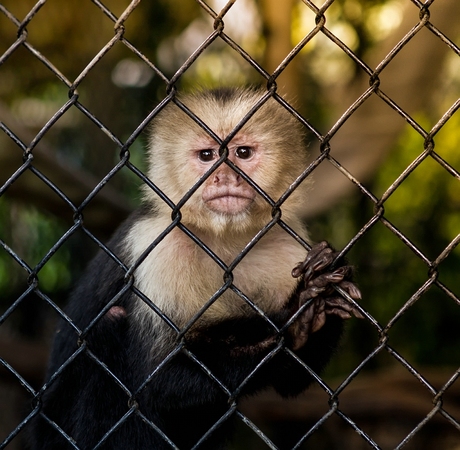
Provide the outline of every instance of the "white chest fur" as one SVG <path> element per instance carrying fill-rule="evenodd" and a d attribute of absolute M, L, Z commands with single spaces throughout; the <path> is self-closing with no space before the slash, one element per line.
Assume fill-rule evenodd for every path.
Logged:
<path fill-rule="evenodd" d="M 225 284 L 225 270 L 183 232 L 179 229 L 173 229 L 151 252 L 135 271 L 136 286 L 180 327 L 186 324 Z M 232 270 L 233 285 L 267 313 L 277 310 L 285 303 L 298 282 L 291 276 L 292 267 L 305 258 L 306 250 L 280 228 L 276 226 L 259 241 Z M 146 219 L 135 224 L 127 237 L 127 248 L 131 249 L 130 264 L 134 263 L 146 249 L 168 225 L 151 219 Z M 241 315 L 248 309 L 246 302 L 230 288 L 217 297 L 203 317 L 208 321 Z M 226 265 L 232 264 L 235 258 L 247 243 L 247 237 L 245 242 L 239 242 L 236 238 L 223 246 L 219 241 L 205 243 Z M 137 314 L 151 316 L 152 310 L 143 303 Z"/>

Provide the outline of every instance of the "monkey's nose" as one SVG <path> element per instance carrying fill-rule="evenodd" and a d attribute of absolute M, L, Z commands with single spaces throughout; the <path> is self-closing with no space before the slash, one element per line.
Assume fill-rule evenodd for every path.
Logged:
<path fill-rule="evenodd" d="M 228 165 L 223 164 L 213 175 L 213 180 L 214 184 L 235 185 L 239 185 L 241 181 L 241 176 L 232 169 Z"/>

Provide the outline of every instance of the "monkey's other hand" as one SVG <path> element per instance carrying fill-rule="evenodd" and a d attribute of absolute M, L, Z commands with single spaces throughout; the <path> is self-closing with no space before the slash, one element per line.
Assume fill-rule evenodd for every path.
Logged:
<path fill-rule="evenodd" d="M 338 293 L 334 286 L 341 288 L 354 300 L 361 300 L 361 293 L 357 286 L 351 282 L 352 266 L 344 265 L 331 269 L 330 266 L 338 254 L 324 241 L 313 246 L 305 260 L 297 265 L 292 271 L 292 276 L 296 278 L 303 276 L 303 288 L 299 296 L 298 308 L 302 307 L 306 302 L 311 301 L 304 309 L 294 325 L 294 350 L 304 345 L 310 334 L 319 330 L 325 323 L 327 314 L 337 315 L 343 319 L 349 319 L 352 315 L 362 319 L 362 315 L 357 308 Z"/>

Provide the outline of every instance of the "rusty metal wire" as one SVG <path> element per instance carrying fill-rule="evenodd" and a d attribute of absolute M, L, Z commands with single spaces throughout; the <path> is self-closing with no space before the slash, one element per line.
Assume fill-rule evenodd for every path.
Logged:
<path fill-rule="evenodd" d="M 278 449 L 274 442 L 246 415 L 238 409 L 236 401 L 241 390 L 252 375 L 234 392 L 229 391 L 195 355 L 179 344 L 135 392 L 131 392 L 115 374 L 86 347 L 85 336 L 125 291 L 130 290 L 149 306 L 182 338 L 192 325 L 227 289 L 231 289 L 256 311 L 278 332 L 277 328 L 263 312 L 232 283 L 232 271 L 257 242 L 276 224 L 300 242 L 300 238 L 281 220 L 280 209 L 285 199 L 323 162 L 330 164 L 353 184 L 374 206 L 374 214 L 342 250 L 339 257 L 344 255 L 377 223 L 382 224 L 410 250 L 427 268 L 429 276 L 424 285 L 412 295 L 386 325 L 382 325 L 367 311 L 359 307 L 365 318 L 378 335 L 378 345 L 342 382 L 337 388 L 333 389 L 281 343 L 261 362 L 254 372 L 279 352 L 285 352 L 297 361 L 316 381 L 328 397 L 329 410 L 305 433 L 293 448 L 298 450 L 332 416 L 340 417 L 370 448 L 381 449 L 374 437 L 362 429 L 339 406 L 340 395 L 375 356 L 385 352 L 419 381 L 432 398 L 433 407 L 396 448 L 403 448 L 435 415 L 441 415 L 460 432 L 460 419 L 443 406 L 443 395 L 460 378 L 460 369 L 456 371 L 440 390 L 433 387 L 419 371 L 388 343 L 388 331 L 430 287 L 437 286 L 460 307 L 460 299 L 438 278 L 439 266 L 460 242 L 460 233 L 435 260 L 431 259 L 385 216 L 385 202 L 423 161 L 431 158 L 451 176 L 460 180 L 460 172 L 434 150 L 434 137 L 460 107 L 460 100 L 456 101 L 428 132 L 393 99 L 381 89 L 380 76 L 400 51 L 423 30 L 427 30 L 453 53 L 460 56 L 460 49 L 447 35 L 448 30 L 440 30 L 430 20 L 430 7 L 434 2 L 412 0 L 415 25 L 373 69 L 326 26 L 326 14 L 335 0 L 328 0 L 320 7 L 310 0 L 302 0 L 305 7 L 315 14 L 315 25 L 279 64 L 272 73 L 267 72 L 253 57 L 225 32 L 226 15 L 237 0 L 230 1 L 217 13 L 205 1 L 195 0 L 213 21 L 213 30 L 177 70 L 172 76 L 168 77 L 153 62 L 125 37 L 126 21 L 139 5 L 140 0 L 133 0 L 119 16 L 98 0 L 91 0 L 100 12 L 113 23 L 114 35 L 97 53 L 72 82 L 50 60 L 29 42 L 27 29 L 38 13 L 46 15 L 45 0 L 39 0 L 21 21 L 0 3 L 0 10 L 17 30 L 17 38 L 0 56 L 0 66 L 7 63 L 19 48 L 25 49 L 61 82 L 68 91 L 69 100 L 59 108 L 29 143 L 16 134 L 7 122 L 0 122 L 0 129 L 22 153 L 23 163 L 0 187 L 0 197 L 25 173 L 30 173 L 53 191 L 73 213 L 74 223 L 50 249 L 37 265 L 31 268 L 0 236 L 0 248 L 11 257 L 11 264 L 18 264 L 28 275 L 28 288 L 0 315 L 0 328 L 32 291 L 73 327 L 80 340 L 79 348 L 48 381 L 37 390 L 6 360 L 0 357 L 0 366 L 14 378 L 35 401 L 23 420 L 0 443 L 0 449 L 6 448 L 40 411 L 40 397 L 80 353 L 84 352 L 115 382 L 127 399 L 130 409 L 108 431 L 96 448 L 103 445 L 107 438 L 134 413 L 156 430 L 172 448 L 176 448 L 166 435 L 144 415 L 135 399 L 167 361 L 179 352 L 185 352 L 229 397 L 229 410 L 202 438 L 195 448 L 216 428 L 230 416 L 234 414 L 261 439 L 267 448 Z M 209 171 L 208 176 L 219 164 L 229 164 L 272 206 L 273 218 L 254 238 L 231 264 L 227 265 L 196 236 L 181 223 L 181 208 L 206 179 L 199 180 L 179 203 L 175 204 L 130 161 L 130 147 L 154 117 L 171 101 L 179 107 L 220 144 L 223 150 L 221 157 Z M 250 117 L 271 97 L 293 114 L 314 136 L 320 144 L 320 153 L 279 200 L 273 200 L 243 172 L 226 160 L 225 146 Z M 180 329 L 149 299 L 133 286 L 133 272 L 165 236 L 177 226 L 202 248 L 225 272 L 225 282 L 219 290 L 184 328 Z M 379 198 L 335 158 L 331 140 L 344 125 L 367 100 L 377 97 L 412 127 L 424 140 L 424 150 L 397 178 Z M 224 143 L 176 97 L 178 81 L 215 41 L 221 41 L 247 62 L 266 82 L 266 93 L 229 136 Z M 277 78 L 308 44 L 320 33 L 345 53 L 368 79 L 370 85 L 348 108 L 326 133 L 322 133 L 316 128 L 277 93 Z M 172 223 L 145 251 L 141 258 L 129 268 L 85 225 L 84 210 L 111 179 L 123 168 L 131 171 L 156 193 L 171 209 Z M 115 262 L 125 275 L 124 286 L 85 329 L 79 329 L 69 316 L 48 296 L 40 290 L 38 280 L 40 271 L 76 231 L 82 231 Z M 120 44 L 149 67 L 164 85 L 166 96 L 123 142 L 80 101 L 79 86 L 95 67 L 115 46 Z M 34 151 L 46 134 L 71 108 L 76 108 L 118 146 L 120 159 L 79 204 L 74 203 L 63 190 L 34 165 Z M 44 417 L 76 450 L 80 447 L 57 424 Z"/>

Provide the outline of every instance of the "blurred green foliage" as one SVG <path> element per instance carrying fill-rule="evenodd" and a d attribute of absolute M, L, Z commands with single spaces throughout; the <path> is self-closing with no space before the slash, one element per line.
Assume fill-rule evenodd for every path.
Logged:
<path fill-rule="evenodd" d="M 460 180 L 451 174 L 428 154 L 422 161 L 401 183 L 384 202 L 384 218 L 404 234 L 429 261 L 433 262 L 460 233 Z M 349 254 L 349 258 L 357 270 L 357 279 L 363 293 L 362 305 L 384 328 L 427 281 L 430 276 L 430 268 L 381 222 L 377 222 L 361 239 Z M 388 344 L 393 347 L 412 363 L 430 365 L 458 365 L 458 343 L 460 339 L 460 305 L 437 286 L 431 285 L 402 315 L 388 331 Z M 314 223 L 311 228 L 314 240 L 328 239 L 340 249 L 374 215 L 374 204 L 360 194 L 342 204 Z M 424 153 L 424 139 L 412 127 L 408 126 L 396 146 L 382 165 L 369 188 L 377 198 L 381 197 L 407 168 Z M 358 365 L 378 344 L 378 335 L 372 326 L 353 319 L 350 323 L 347 344 L 343 346 L 343 353 L 336 363 L 343 370 L 349 371 Z M 434 138 L 434 151 L 459 173 L 460 167 L 460 134 L 460 114 L 456 113 Z M 460 297 L 460 248 L 456 247 L 437 267 L 439 281 L 456 295 Z M 380 367 L 383 358 L 379 355 L 367 364 L 367 368 Z M 428 119 L 418 118 L 426 130 L 430 128 Z"/>

